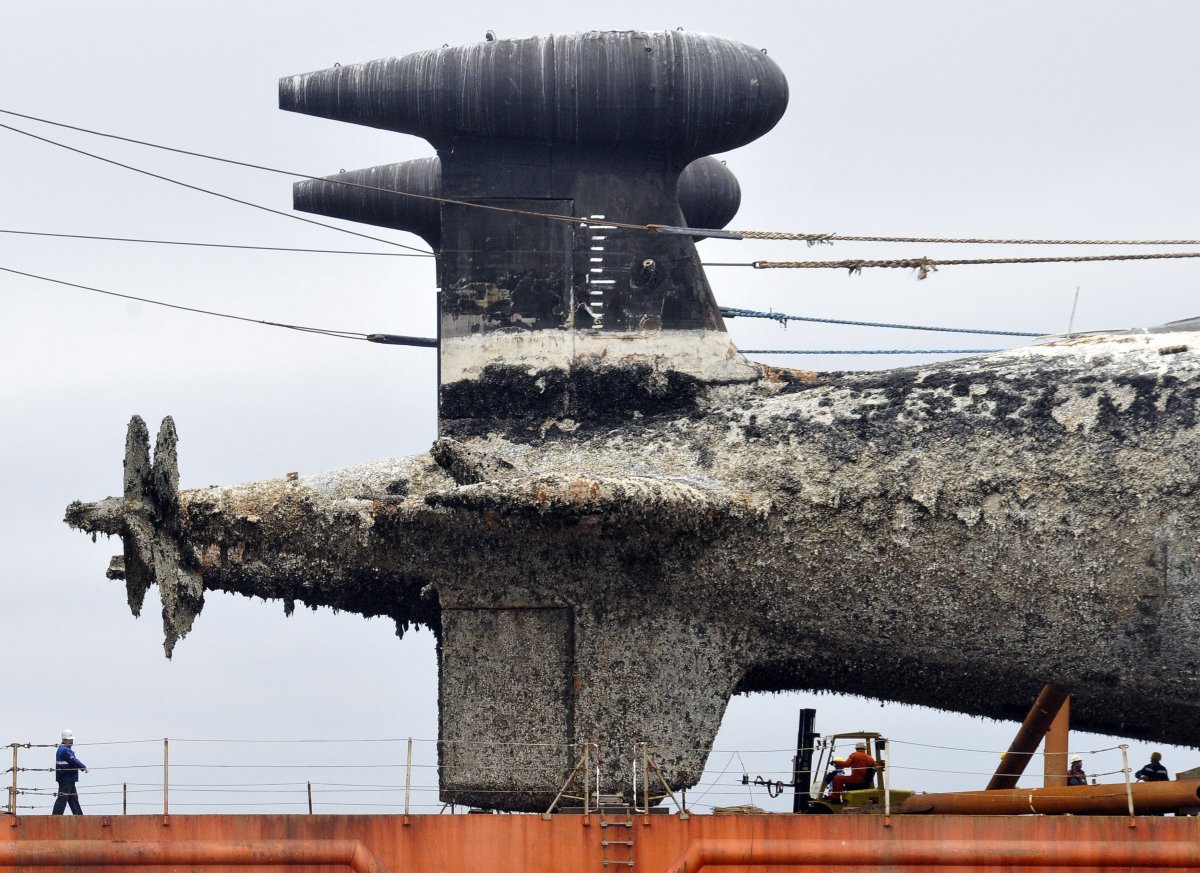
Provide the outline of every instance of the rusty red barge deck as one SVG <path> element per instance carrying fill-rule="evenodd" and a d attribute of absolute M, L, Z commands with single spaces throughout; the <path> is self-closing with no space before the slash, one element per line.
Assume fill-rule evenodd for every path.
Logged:
<path fill-rule="evenodd" d="M 535 815 L 261 815 L 21 817 L 0 821 L 0 869 L 14 873 L 58 870 L 121 871 L 133 867 L 218 873 L 241 869 L 319 872 L 349 869 L 362 873 L 604 873 L 613 867 L 639 873 L 696 873 L 703 868 L 737 871 L 875 871 L 1060 870 L 1091 871 L 1200 869 L 1200 818 L 1182 817 L 1068 816 L 697 815 L 556 815 L 547 820 Z"/>

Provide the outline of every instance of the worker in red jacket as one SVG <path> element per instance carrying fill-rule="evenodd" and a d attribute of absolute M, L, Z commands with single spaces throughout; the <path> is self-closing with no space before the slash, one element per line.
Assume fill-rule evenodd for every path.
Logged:
<path fill-rule="evenodd" d="M 842 801 L 842 791 L 872 788 L 877 765 L 876 760 L 866 751 L 867 747 L 865 742 L 860 741 L 855 745 L 855 750 L 846 760 L 846 765 L 849 769 L 849 773 L 835 776 L 830 794 L 831 800 Z"/>

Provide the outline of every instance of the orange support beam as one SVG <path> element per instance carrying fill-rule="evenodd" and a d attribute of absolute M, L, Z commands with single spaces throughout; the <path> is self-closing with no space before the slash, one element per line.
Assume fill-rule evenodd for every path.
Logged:
<path fill-rule="evenodd" d="M 1064 701 L 1046 733 L 1044 755 L 1044 788 L 1067 786 L 1067 777 L 1069 746 L 1070 701 L 1069 694 Z"/>
<path fill-rule="evenodd" d="M 1046 684 L 1028 713 L 1017 734 L 987 786 L 988 791 L 1015 788 L 1031 757 L 1041 743 L 1064 702 L 1068 697 L 1067 693 L 1050 684 Z"/>

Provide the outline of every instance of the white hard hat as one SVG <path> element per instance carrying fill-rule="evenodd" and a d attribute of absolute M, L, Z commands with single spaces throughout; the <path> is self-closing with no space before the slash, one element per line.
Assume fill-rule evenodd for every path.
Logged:
<path fill-rule="evenodd" d="M 1071 756 L 1071 763 L 1082 762 L 1083 760 L 1082 756 L 1078 755 Z"/>
<path fill-rule="evenodd" d="M 64 729 L 62 732 L 62 740 L 65 741 L 69 740 L 73 741 L 74 737 L 73 732 L 69 729 Z"/>

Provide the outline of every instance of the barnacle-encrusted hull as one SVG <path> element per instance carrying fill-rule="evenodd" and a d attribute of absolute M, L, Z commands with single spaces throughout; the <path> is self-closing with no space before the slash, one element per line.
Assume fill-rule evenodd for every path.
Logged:
<path fill-rule="evenodd" d="M 440 439 L 429 455 L 241 486 L 183 490 L 175 517 L 155 516 L 141 497 L 71 505 L 67 520 L 77 528 L 125 536 L 128 570 L 132 530 L 150 528 L 179 555 L 177 574 L 210 588 L 348 610 L 429 625 L 440 634 L 442 740 L 442 771 L 444 798 L 512 809 L 543 809 L 571 767 L 570 743 L 599 740 L 605 787 L 628 792 L 628 744 L 649 739 L 672 786 L 696 782 L 731 693 L 757 690 L 826 689 L 998 718 L 1019 716 L 1045 681 L 1071 690 L 1073 727 L 1182 744 L 1200 739 L 1200 706 L 1194 693 L 1200 625 L 1200 354 L 1200 334 L 1183 322 L 1166 331 L 1080 336 L 984 357 L 876 373 L 822 375 L 765 369 L 754 384 L 706 386 L 657 410 L 604 407 L 588 418 L 478 420 L 474 436 Z M 169 597 L 168 636 L 185 632 L 201 603 Z M 548 743 L 515 752 L 506 743 Z"/>

